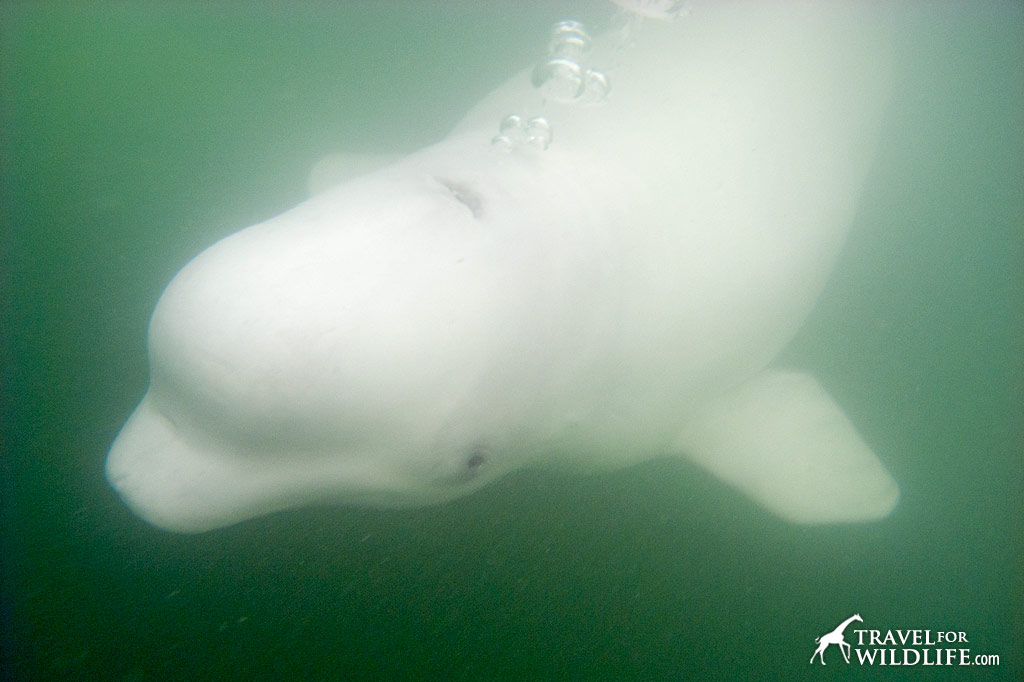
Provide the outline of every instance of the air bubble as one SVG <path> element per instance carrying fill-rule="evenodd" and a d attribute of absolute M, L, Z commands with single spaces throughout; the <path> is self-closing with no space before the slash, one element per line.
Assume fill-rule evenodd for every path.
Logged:
<path fill-rule="evenodd" d="M 499 128 L 499 132 L 501 135 L 506 136 L 517 134 L 522 129 L 523 125 L 521 117 L 515 114 L 511 114 L 502 119 Z"/>
<path fill-rule="evenodd" d="M 611 89 L 610 83 L 607 77 L 603 72 L 591 69 L 587 69 L 584 73 L 584 91 L 581 100 L 583 104 L 599 104 L 605 101 Z"/>
<path fill-rule="evenodd" d="M 585 80 L 581 68 L 576 62 L 562 58 L 552 58 L 538 65 L 532 73 L 532 83 L 546 98 L 560 102 L 572 102 L 582 95 L 585 85 Z"/>
<path fill-rule="evenodd" d="M 499 134 L 492 138 L 491 145 L 495 148 L 505 151 L 511 151 L 516 147 L 525 142 L 525 136 L 523 123 L 521 117 L 515 114 L 511 114 L 503 118 L 499 126 Z"/>
<path fill-rule="evenodd" d="M 558 23 L 553 27 L 551 41 L 549 47 L 549 55 L 553 57 L 559 57 L 578 62 L 581 56 L 590 50 L 591 40 L 582 23 L 572 20 L 566 20 Z"/>
<path fill-rule="evenodd" d="M 539 116 L 528 119 L 525 129 L 527 143 L 531 146 L 540 150 L 545 150 L 550 146 L 553 135 L 550 125 L 544 117 Z"/>

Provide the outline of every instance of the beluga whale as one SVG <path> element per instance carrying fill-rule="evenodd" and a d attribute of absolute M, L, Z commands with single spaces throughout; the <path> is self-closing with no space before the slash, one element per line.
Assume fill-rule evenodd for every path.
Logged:
<path fill-rule="evenodd" d="M 549 466 L 602 470 L 670 456 L 693 462 L 784 520 L 809 524 L 878 520 L 889 514 L 899 498 L 898 484 L 819 381 L 808 373 L 773 364 L 816 304 L 855 217 L 884 117 L 892 67 L 879 6 L 857 2 L 696 0 L 677 14 L 676 3 L 628 2 L 652 14 L 594 37 L 575 21 L 560 24 L 547 52 L 487 95 L 440 141 L 411 154 L 319 180 L 315 195 L 284 213 L 219 240 L 182 267 L 159 298 L 147 329 L 151 383 L 110 448 L 105 477 L 132 511 L 156 527 L 177 532 L 206 531 L 277 511 L 317 503 L 390 507 L 435 504 L 466 495 L 519 468 Z"/>

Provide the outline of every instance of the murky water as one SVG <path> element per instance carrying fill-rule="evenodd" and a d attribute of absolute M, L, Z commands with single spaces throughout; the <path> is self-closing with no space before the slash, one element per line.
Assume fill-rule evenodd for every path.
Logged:
<path fill-rule="evenodd" d="M 109 443 L 146 387 L 145 323 L 161 289 L 183 262 L 218 237 L 275 214 L 303 199 L 307 167 L 329 150 L 407 152 L 443 136 L 464 110 L 512 70 L 532 61 L 552 21 L 572 16 L 599 22 L 608 3 L 311 3 L 297 10 L 281 4 L 6 3 L 0 7 L 0 156 L 2 184 L 3 598 L 3 673 L 22 680 L 463 680 L 1020 679 L 1024 612 L 1022 509 L 1024 242 L 1024 16 L 1019 3 L 992 1 L 907 10 L 901 20 L 900 77 L 882 150 L 848 247 L 822 302 L 784 360 L 819 375 L 902 484 L 903 500 L 886 522 L 845 527 L 797 527 L 775 519 L 689 465 L 666 461 L 588 478 L 527 471 L 450 505 L 397 512 L 328 508 L 294 511 L 195 537 L 163 534 L 132 517 L 102 479 L 102 465 Z M 807 665 L 818 638 L 855 612 L 868 630 L 922 629 L 965 632 L 972 654 L 999 654 L 996 667 L 846 665 L 833 646 L 826 667 Z"/>

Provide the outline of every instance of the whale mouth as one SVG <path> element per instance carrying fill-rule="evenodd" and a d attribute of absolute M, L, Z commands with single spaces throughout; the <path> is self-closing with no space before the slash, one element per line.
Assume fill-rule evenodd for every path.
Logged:
<path fill-rule="evenodd" d="M 106 479 L 125 503 L 138 517 L 159 528 L 178 533 L 197 533 L 224 527 L 252 518 L 316 503 L 392 508 L 413 507 L 443 502 L 465 493 L 464 487 L 448 484 L 436 488 L 412 478 L 384 458 L 374 456 L 372 450 L 330 451 L 303 453 L 286 450 L 261 452 L 261 456 L 205 433 L 182 429 L 155 404 L 153 397 L 147 393 L 113 442 L 105 467 Z"/>

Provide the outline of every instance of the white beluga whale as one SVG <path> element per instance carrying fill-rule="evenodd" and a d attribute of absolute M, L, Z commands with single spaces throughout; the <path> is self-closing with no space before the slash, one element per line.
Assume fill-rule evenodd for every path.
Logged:
<path fill-rule="evenodd" d="M 166 287 L 151 317 L 148 340 L 151 380 L 146 394 L 113 443 L 106 464 L 106 477 L 132 510 L 157 527 L 180 532 L 204 531 L 284 509 L 320 502 L 391 507 L 436 503 L 474 492 L 499 476 L 525 466 L 621 467 L 656 457 L 675 456 L 697 463 L 782 518 L 807 524 L 884 518 L 896 504 L 899 486 L 814 377 L 770 365 L 803 323 L 825 283 L 855 214 L 887 99 L 889 66 L 876 6 L 831 2 L 709 2 L 693 2 L 685 19 L 645 22 L 627 45 L 588 48 L 584 67 L 562 64 L 562 76 L 605 79 L 598 97 L 547 99 L 529 68 L 492 92 L 438 144 L 324 189 L 294 209 L 218 241 L 187 264 Z"/>

